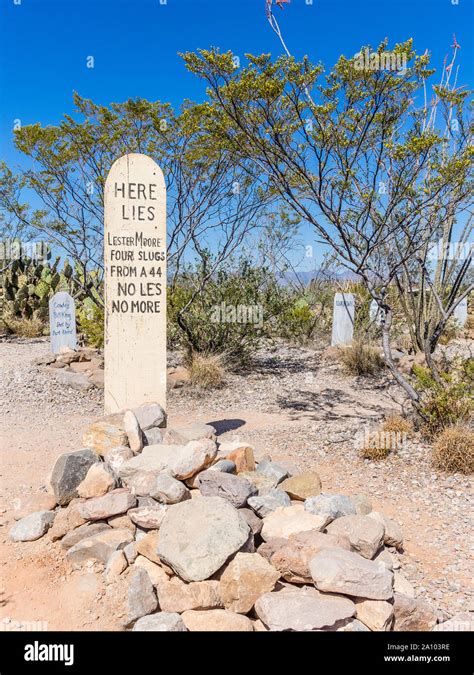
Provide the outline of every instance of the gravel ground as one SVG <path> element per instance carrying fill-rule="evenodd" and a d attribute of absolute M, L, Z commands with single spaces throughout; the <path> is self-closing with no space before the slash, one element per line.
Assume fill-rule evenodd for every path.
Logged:
<path fill-rule="evenodd" d="M 321 474 L 324 490 L 349 494 L 366 493 L 378 509 L 402 524 L 405 537 L 405 550 L 397 555 L 403 572 L 421 596 L 429 600 L 438 608 L 441 617 L 448 617 L 461 611 L 474 610 L 471 565 L 472 543 L 472 481 L 470 477 L 434 471 L 430 461 L 430 448 L 416 435 L 403 447 L 381 462 L 370 462 L 359 457 L 355 439 L 366 427 L 374 428 L 389 412 L 400 412 L 404 401 L 402 393 L 386 376 L 374 379 L 348 377 L 322 351 L 280 346 L 260 352 L 251 368 L 238 374 L 229 375 L 224 389 L 204 393 L 185 388 L 171 390 L 168 402 L 171 425 L 195 421 L 215 422 L 220 437 L 244 439 L 255 446 L 257 457 L 267 455 L 300 469 L 313 468 Z M 12 502 L 40 488 L 54 459 L 59 453 L 79 447 L 81 435 L 91 420 L 102 414 L 102 392 L 96 389 L 80 392 L 61 386 L 45 371 L 30 364 L 34 358 L 47 352 L 48 346 L 44 340 L 0 341 L 0 436 L 2 440 L 1 472 L 3 525 L 10 525 Z M 175 365 L 178 356 L 171 353 L 169 363 Z M 4 526 L 2 543 L 9 547 Z"/>

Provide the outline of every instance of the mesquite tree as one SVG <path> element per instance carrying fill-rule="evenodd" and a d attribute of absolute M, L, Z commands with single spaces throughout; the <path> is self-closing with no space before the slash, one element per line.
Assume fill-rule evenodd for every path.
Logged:
<path fill-rule="evenodd" d="M 305 222 L 312 225 L 320 239 L 334 251 L 340 263 L 361 278 L 384 312 L 383 345 L 386 363 L 399 383 L 414 402 L 418 401 L 418 394 L 407 379 L 398 371 L 393 361 L 390 341 L 393 313 L 388 290 L 443 227 L 448 211 L 455 218 L 467 209 L 471 191 L 469 130 L 464 113 L 466 94 L 462 89 L 455 92 L 439 86 L 435 95 L 447 106 L 454 106 L 459 123 L 457 140 L 448 151 L 444 133 L 434 124 L 424 124 L 423 92 L 433 71 L 429 69 L 429 54 L 417 55 L 410 40 L 389 50 L 385 41 L 374 53 L 378 59 L 341 58 L 324 78 L 322 65 L 314 65 L 306 58 L 299 62 L 289 55 L 272 60 L 270 55 L 247 56 L 248 66 L 238 70 L 231 52 L 221 53 L 215 49 L 184 54 L 187 67 L 207 82 L 209 100 L 201 106 L 202 128 L 201 145 L 226 148 L 244 163 L 251 162 L 258 170 L 262 188 L 280 199 Z M 372 65 L 392 63 L 404 65 L 402 69 L 396 70 Z M 368 47 L 361 53 L 372 53 Z"/>

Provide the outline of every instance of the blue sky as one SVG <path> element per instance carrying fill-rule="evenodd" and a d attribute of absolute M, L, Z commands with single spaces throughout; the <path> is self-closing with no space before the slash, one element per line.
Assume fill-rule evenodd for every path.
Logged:
<path fill-rule="evenodd" d="M 22 125 L 38 122 L 55 125 L 64 113 L 72 113 L 72 91 L 104 104 L 136 97 L 167 101 L 178 107 L 184 98 L 200 100 L 204 97 L 203 83 L 185 70 L 178 52 L 217 46 L 224 50 L 231 49 L 243 59 L 245 53 L 281 52 L 280 44 L 266 21 L 263 0 L 166 0 L 114 0 L 0 0 L 0 156 L 11 164 L 22 163 L 12 144 L 12 126 L 18 118 Z M 458 57 L 461 64 L 461 82 L 473 85 L 472 26 L 474 22 L 474 0 L 423 0 L 312 0 L 293 0 L 284 10 L 274 9 L 291 51 L 298 57 L 307 53 L 314 62 L 320 60 L 330 67 L 341 54 L 352 55 L 364 44 L 377 45 L 386 35 L 392 44 L 414 37 L 416 49 L 422 53 L 427 47 L 432 53 L 432 63 L 439 67 L 450 48 L 454 32 L 462 49 Z M 88 56 L 94 56 L 94 68 L 86 68 Z"/>

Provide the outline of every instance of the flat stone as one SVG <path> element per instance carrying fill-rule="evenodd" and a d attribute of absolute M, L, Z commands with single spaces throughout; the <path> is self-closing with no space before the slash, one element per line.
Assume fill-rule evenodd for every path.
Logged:
<path fill-rule="evenodd" d="M 148 574 L 145 569 L 139 567 L 133 571 L 130 577 L 130 581 L 127 596 L 127 618 L 129 624 L 136 620 L 155 611 L 158 605 L 155 590 Z"/>
<path fill-rule="evenodd" d="M 368 516 L 358 515 L 351 515 L 341 517 L 329 524 L 327 528 L 328 533 L 338 535 L 347 536 L 354 550 L 367 559 L 372 559 L 381 547 L 383 543 L 385 529 L 383 525 L 376 520 Z"/>
<path fill-rule="evenodd" d="M 226 473 L 234 474 L 236 471 L 236 466 L 234 462 L 226 459 L 223 459 L 218 461 L 207 469 L 209 471 L 218 471 Z"/>
<path fill-rule="evenodd" d="M 199 489 L 204 496 L 214 497 L 215 496 L 224 498 L 237 508 L 243 507 L 247 503 L 247 499 L 256 493 L 256 488 L 247 480 L 238 476 L 217 471 L 205 471 L 199 474 Z"/>
<path fill-rule="evenodd" d="M 138 472 L 143 472 L 159 474 L 165 471 L 169 470 L 175 478 L 182 480 L 190 477 L 209 466 L 216 455 L 217 449 L 214 441 L 206 439 L 201 441 L 192 441 L 184 446 L 163 444 L 146 446 L 140 454 L 123 464 L 118 474 L 126 484 Z"/>
<path fill-rule="evenodd" d="M 350 498 L 352 502 L 356 508 L 357 514 L 361 515 L 365 515 L 369 514 L 372 510 L 372 503 L 369 498 L 365 495 L 361 494 L 353 495 Z"/>
<path fill-rule="evenodd" d="M 75 566 L 80 566 L 81 564 L 90 560 L 96 560 L 101 562 L 106 565 L 111 555 L 117 550 L 122 549 L 133 540 L 133 534 L 127 529 L 108 529 L 85 539 L 83 539 L 69 549 L 67 555 L 69 562 Z"/>
<path fill-rule="evenodd" d="M 257 466 L 256 471 L 266 476 L 275 479 L 279 483 L 289 477 L 289 471 L 279 464 L 270 460 L 262 460 Z"/>
<path fill-rule="evenodd" d="M 240 508 L 239 511 L 240 514 L 243 515 L 250 528 L 253 535 L 256 535 L 260 533 L 263 525 L 262 519 L 257 516 L 251 509 L 245 508 Z"/>
<path fill-rule="evenodd" d="M 424 600 L 411 598 L 400 593 L 395 593 L 393 607 L 395 616 L 393 630 L 398 632 L 407 631 L 431 631 L 437 623 L 437 614 L 433 607 Z"/>
<path fill-rule="evenodd" d="M 134 625 L 132 631 L 139 632 L 186 632 L 187 629 L 179 614 L 173 613 L 158 612 L 150 615 L 144 616 L 138 619 Z"/>
<path fill-rule="evenodd" d="M 156 504 L 156 506 L 150 507 L 143 507 L 133 508 L 128 511 L 128 515 L 135 524 L 146 529 L 159 529 L 160 526 L 165 516 L 167 510 L 167 506 L 162 504 Z"/>
<path fill-rule="evenodd" d="M 370 629 L 364 624 L 360 621 L 356 619 L 350 619 L 338 628 L 337 627 L 336 632 L 370 632 Z"/>
<path fill-rule="evenodd" d="M 220 578 L 219 587 L 219 593 L 225 607 L 235 612 L 246 614 L 250 611 L 259 597 L 265 593 L 272 591 L 280 576 L 279 572 L 267 561 L 257 553 L 243 553 L 239 552 L 227 566 Z"/>
<path fill-rule="evenodd" d="M 228 442 L 226 443 L 222 443 L 219 447 L 219 456 L 231 461 L 235 464 L 237 473 L 248 472 L 254 472 L 256 467 L 254 456 L 254 451 L 253 447 L 245 443 L 237 442 Z"/>
<path fill-rule="evenodd" d="M 80 391 L 86 391 L 90 389 L 94 386 L 87 376 L 82 373 L 78 373 L 67 371 L 63 369 L 58 369 L 53 372 L 54 378 L 62 385 L 70 387 L 75 390 Z"/>
<path fill-rule="evenodd" d="M 141 555 L 138 555 L 135 560 L 134 564 L 136 567 L 140 567 L 146 570 L 148 574 L 153 585 L 156 586 L 161 583 L 165 582 L 168 583 L 168 577 L 164 569 L 158 564 Z M 164 610 L 164 607 L 160 605 L 161 609 Z"/>
<path fill-rule="evenodd" d="M 386 546 L 394 547 L 400 551 L 403 547 L 403 534 L 400 525 L 394 520 L 389 518 L 380 512 L 373 511 L 368 514 L 368 517 L 372 518 L 384 526 L 384 542 Z"/>
<path fill-rule="evenodd" d="M 73 498 L 78 496 L 77 489 L 78 485 L 83 481 L 89 469 L 97 460 L 97 455 L 88 447 L 83 449 L 63 454 L 59 456 L 54 465 L 51 476 L 51 485 L 53 492 L 58 504 L 65 505 L 69 503 Z"/>
<path fill-rule="evenodd" d="M 315 514 L 329 514 L 332 520 L 349 515 L 356 515 L 356 507 L 353 503 L 350 498 L 344 495 L 332 494 L 321 494 L 307 499 L 304 504 L 305 510 Z"/>
<path fill-rule="evenodd" d="M 124 415 L 123 422 L 123 426 L 128 438 L 128 443 L 133 453 L 135 454 L 139 453 L 143 449 L 144 443 L 142 432 L 137 418 L 132 410 L 127 410 Z"/>
<path fill-rule="evenodd" d="M 56 355 L 51 352 L 48 353 L 34 359 L 33 359 L 32 363 L 39 366 L 44 365 L 48 365 L 52 363 L 56 360 Z"/>
<path fill-rule="evenodd" d="M 104 456 L 110 451 L 120 446 L 128 446 L 128 437 L 123 427 L 123 415 L 116 415 L 112 416 L 107 416 L 91 424 L 83 437 L 83 445 L 92 449 L 99 455 Z"/>
<path fill-rule="evenodd" d="M 44 510 L 42 511 L 38 511 L 26 516 L 17 522 L 10 531 L 9 536 L 14 541 L 23 542 L 36 540 L 43 536 L 52 525 L 55 517 L 55 512 Z"/>
<path fill-rule="evenodd" d="M 324 529 L 329 521 L 327 516 L 316 515 L 305 511 L 303 504 L 294 504 L 290 506 L 278 508 L 263 519 L 263 525 L 261 533 L 262 538 L 266 541 L 273 538 L 287 538 L 296 533 L 313 530 L 320 531 Z"/>
<path fill-rule="evenodd" d="M 255 512 L 259 517 L 263 518 L 280 507 L 291 506 L 291 499 L 285 491 L 278 489 L 271 489 L 267 494 L 254 496 L 249 498 L 247 503 Z"/>
<path fill-rule="evenodd" d="M 147 558 L 153 562 L 159 564 L 161 563 L 161 559 L 159 557 L 156 552 L 158 544 L 158 530 L 150 530 L 146 535 L 136 542 L 136 547 L 137 553 Z"/>
<path fill-rule="evenodd" d="M 154 428 L 162 427 L 166 420 L 166 414 L 162 407 L 157 403 L 147 403 L 132 409 L 133 412 L 141 430 L 145 432 Z"/>
<path fill-rule="evenodd" d="M 266 593 L 255 602 L 255 611 L 259 619 L 272 631 L 311 631 L 334 627 L 339 623 L 353 616 L 356 610 L 353 602 L 346 598 L 324 596 L 309 588 Z"/>
<path fill-rule="evenodd" d="M 174 577 L 169 580 L 165 580 L 157 585 L 157 593 L 160 608 L 164 611 L 169 612 L 177 612 L 181 613 L 188 610 L 200 610 L 222 608 L 223 606 L 219 593 L 219 582 L 212 580 L 197 582 L 185 583 L 176 577 Z"/>
<path fill-rule="evenodd" d="M 370 600 L 364 599 L 362 600 L 356 600 L 356 617 L 359 620 L 372 631 L 390 631 L 393 623 L 394 616 L 394 612 L 392 604 L 388 602 L 379 600 Z"/>
<path fill-rule="evenodd" d="M 280 488 L 288 493 L 291 498 L 294 499 L 303 501 L 309 498 L 320 494 L 321 490 L 321 481 L 319 475 L 314 471 L 308 471 L 288 478 L 281 483 L 280 484 Z"/>
<path fill-rule="evenodd" d="M 411 598 L 415 598 L 416 593 L 414 588 L 412 585 L 404 575 L 397 571 L 394 574 L 394 590 L 396 593 L 400 593 Z"/>
<path fill-rule="evenodd" d="M 80 497 L 87 498 L 98 497 L 104 495 L 115 487 L 116 483 L 115 475 L 112 469 L 104 462 L 97 462 L 90 467 L 83 481 L 77 486 L 77 492 Z"/>
<path fill-rule="evenodd" d="M 262 473 L 255 471 L 250 472 L 243 472 L 239 474 L 241 477 L 245 478 L 254 485 L 257 489 L 259 495 L 263 495 L 276 488 L 278 483 L 277 479 L 273 476 L 268 476 Z"/>
<path fill-rule="evenodd" d="M 99 520 L 106 519 L 112 516 L 125 513 L 136 505 L 136 498 L 128 489 L 120 488 L 100 497 L 90 499 L 80 505 L 79 508 L 80 515 L 87 520 Z"/>
<path fill-rule="evenodd" d="M 189 498 L 189 490 L 184 484 L 171 476 L 166 474 L 160 474 L 154 479 L 153 488 L 149 491 L 149 495 L 154 499 L 165 504 L 175 504 Z"/>
<path fill-rule="evenodd" d="M 91 524 L 87 523 L 76 528 L 64 536 L 61 542 L 61 546 L 64 550 L 68 550 L 84 539 L 94 536 L 99 533 L 111 529 L 106 523 L 95 523 Z"/>
<path fill-rule="evenodd" d="M 196 500 L 189 500 L 170 506 L 160 527 L 157 555 L 183 579 L 187 581 L 201 581 L 207 579 L 220 569 L 224 563 L 246 543 L 249 538 L 250 530 L 245 518 L 227 501 L 219 497 L 202 497 Z"/>
<path fill-rule="evenodd" d="M 189 610 L 182 613 L 181 617 L 188 630 L 192 632 L 196 631 L 203 632 L 246 632 L 253 631 L 253 626 L 251 621 L 246 617 L 228 610 L 217 609 L 203 611 Z"/>
<path fill-rule="evenodd" d="M 38 492 L 28 496 L 25 500 L 21 500 L 21 504 L 15 510 L 13 516 L 15 520 L 19 520 L 34 512 L 41 511 L 53 511 L 57 504 L 55 496 L 46 492 Z"/>
<path fill-rule="evenodd" d="M 393 572 L 394 568 L 394 558 L 387 549 L 383 548 L 376 555 L 373 559 L 373 561 L 381 564 L 385 566 L 389 570 Z"/>
<path fill-rule="evenodd" d="M 321 591 L 377 600 L 390 600 L 393 596 L 393 577 L 392 573 L 379 564 L 365 558 L 356 553 L 338 548 L 322 550 L 313 557 L 309 564 L 309 568 L 316 588 Z"/>
<path fill-rule="evenodd" d="M 198 441 L 204 439 L 208 439 L 215 440 L 216 436 L 216 432 L 214 427 L 210 425 L 200 423 L 196 423 L 190 425 L 172 428 L 168 428 L 165 433 L 163 440 L 164 444 L 170 444 L 185 445 L 191 441 Z"/>
<path fill-rule="evenodd" d="M 107 521 L 112 528 L 116 528 L 123 529 L 125 528 L 130 530 L 134 535 L 136 531 L 136 526 L 129 517 L 129 516 L 125 514 L 109 517 Z"/>
<path fill-rule="evenodd" d="M 323 549 L 340 548 L 351 551 L 351 546 L 348 538 L 323 533 L 318 531 L 308 531 L 292 535 L 287 539 L 281 540 L 283 544 L 275 546 L 275 550 L 270 554 L 270 562 L 280 573 L 286 581 L 294 583 L 312 583 L 312 578 L 309 565 L 312 558 Z M 270 540 L 275 542 L 280 540 Z"/>
<path fill-rule="evenodd" d="M 79 505 L 84 500 L 74 499 L 73 498 L 67 507 L 64 507 L 57 510 L 53 525 L 48 532 L 49 538 L 53 541 L 60 539 L 70 531 L 86 523 L 86 519 L 82 518 L 79 512 Z"/>

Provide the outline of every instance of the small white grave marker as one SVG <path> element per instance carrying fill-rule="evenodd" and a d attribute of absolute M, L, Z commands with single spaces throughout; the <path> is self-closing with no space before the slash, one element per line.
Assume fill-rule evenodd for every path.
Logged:
<path fill-rule="evenodd" d="M 384 312 L 379 306 L 376 300 L 372 300 L 369 311 L 370 321 L 374 322 L 378 325 L 381 325 L 383 321 Z"/>
<path fill-rule="evenodd" d="M 344 294 L 336 293 L 334 300 L 332 332 L 332 336 L 331 345 L 334 346 L 347 344 L 351 342 L 353 338 L 355 304 L 353 295 L 349 293 Z"/>
<path fill-rule="evenodd" d="M 453 313 L 453 317 L 456 322 L 462 327 L 464 327 L 467 321 L 468 315 L 468 307 L 467 298 L 464 298 L 456 307 Z"/>
<path fill-rule="evenodd" d="M 65 346 L 73 349 L 77 349 L 75 306 L 75 300 L 66 292 L 58 292 L 50 299 L 49 304 L 50 330 L 51 350 L 54 354 L 59 353 L 60 348 Z"/>

